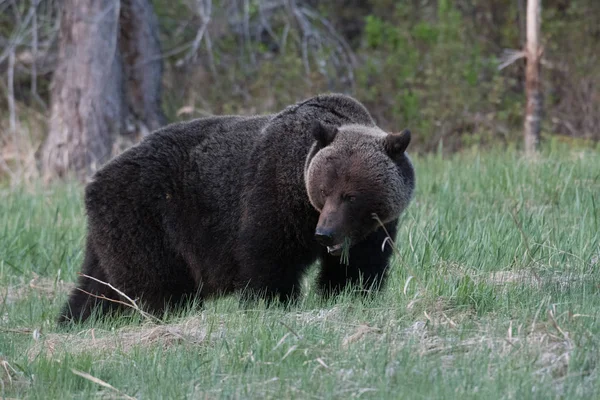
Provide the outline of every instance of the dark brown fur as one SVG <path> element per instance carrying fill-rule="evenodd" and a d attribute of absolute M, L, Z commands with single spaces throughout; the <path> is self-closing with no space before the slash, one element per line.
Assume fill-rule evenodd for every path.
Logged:
<path fill-rule="evenodd" d="M 398 138 L 386 138 L 363 106 L 351 97 L 325 94 L 291 106 L 278 114 L 254 117 L 227 116 L 202 119 L 170 125 L 156 132 L 103 167 L 86 188 L 85 201 L 88 218 L 86 254 L 81 272 L 107 282 L 141 303 L 149 312 L 160 313 L 166 305 L 178 304 L 192 297 L 199 299 L 239 291 L 272 299 L 289 300 L 298 296 L 301 276 L 316 259 L 322 259 L 318 285 L 323 292 L 334 293 L 349 284 L 362 282 L 365 288 L 383 283 L 391 249 L 380 250 L 385 234 L 370 215 L 376 212 L 385 222 L 389 233 L 395 235 L 397 218 L 409 202 L 414 186 L 413 168 L 404 153 L 409 137 L 400 146 L 390 147 Z M 118 295 L 104 286 L 82 277 L 59 318 L 60 322 L 87 319 L 95 307 L 106 313 L 116 304 L 89 296 L 82 291 L 118 300 Z M 327 225 L 323 221 L 335 221 L 329 228 L 334 241 L 344 237 L 351 238 L 350 265 L 341 267 L 339 256 L 330 255 L 315 239 L 315 228 Z M 330 190 L 328 199 L 313 199 L 322 187 Z M 354 196 L 351 207 L 346 202 L 348 192 Z"/>

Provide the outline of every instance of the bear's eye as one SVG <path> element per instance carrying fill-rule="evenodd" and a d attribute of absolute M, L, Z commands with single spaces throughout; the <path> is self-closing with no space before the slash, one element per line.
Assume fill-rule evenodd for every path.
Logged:
<path fill-rule="evenodd" d="M 344 198 L 342 199 L 351 203 L 355 202 L 356 200 L 356 196 L 354 195 L 345 195 L 341 198 Z"/>
<path fill-rule="evenodd" d="M 326 195 L 324 189 L 320 189 L 320 192 L 321 196 L 326 197 Z"/>

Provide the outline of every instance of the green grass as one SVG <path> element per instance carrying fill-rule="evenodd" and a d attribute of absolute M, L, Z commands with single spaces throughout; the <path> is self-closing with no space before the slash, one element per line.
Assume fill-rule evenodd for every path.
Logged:
<path fill-rule="evenodd" d="M 66 297 L 67 283 L 74 281 L 81 262 L 85 223 L 79 185 L 0 188 L 0 395 L 16 398 L 48 399 L 105 397 L 112 398 L 307 398 L 484 398 L 600 398 L 600 292 L 600 153 L 562 148 L 546 152 L 536 161 L 526 161 L 515 152 L 467 153 L 444 159 L 434 155 L 415 159 L 418 182 L 415 200 L 403 218 L 396 242 L 398 250 L 386 291 L 369 300 L 347 293 L 326 303 L 313 293 L 309 278 L 305 297 L 292 311 L 277 307 L 241 309 L 235 296 L 208 302 L 202 311 L 186 311 L 166 316 L 164 324 L 154 325 L 136 316 L 115 321 L 92 322 L 68 331 L 58 330 L 54 320 Z M 72 371 L 87 373 L 87 379 Z"/>

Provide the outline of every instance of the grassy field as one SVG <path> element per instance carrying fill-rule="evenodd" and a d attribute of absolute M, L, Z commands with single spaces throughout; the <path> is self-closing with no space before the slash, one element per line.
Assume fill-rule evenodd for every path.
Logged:
<path fill-rule="evenodd" d="M 448 158 L 430 156 L 415 159 L 418 180 L 415 200 L 403 218 L 388 289 L 374 299 L 364 300 L 349 292 L 326 303 L 311 291 L 311 276 L 307 277 L 305 295 L 298 306 L 288 311 L 278 307 L 242 309 L 234 297 L 207 302 L 203 310 L 167 315 L 161 324 L 152 323 L 135 316 L 118 320 L 88 323 L 71 330 L 58 330 L 54 321 L 80 266 L 85 228 L 81 186 L 0 188 L 0 395 L 12 398 L 52 399 L 75 398 L 374 398 L 412 399 L 427 398 L 516 398 L 600 398 L 600 152 L 563 149 L 547 150 L 538 160 L 526 161 L 515 152 L 462 154 Z"/>

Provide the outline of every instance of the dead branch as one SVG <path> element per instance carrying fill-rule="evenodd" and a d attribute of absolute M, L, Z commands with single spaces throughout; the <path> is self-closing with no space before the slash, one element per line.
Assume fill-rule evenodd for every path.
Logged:
<path fill-rule="evenodd" d="M 216 75 L 216 69 L 214 65 L 214 57 L 212 53 L 212 42 L 208 32 L 208 28 L 211 21 L 212 9 L 212 0 L 196 0 L 193 10 L 196 13 L 200 20 L 201 24 L 191 45 L 189 50 L 183 58 L 177 61 L 176 65 L 182 65 L 186 63 L 193 62 L 197 60 L 199 50 L 203 39 L 206 45 L 207 51 L 209 54 L 209 63 L 212 73 Z"/>
<path fill-rule="evenodd" d="M 229 0 L 220 4 L 225 8 L 230 32 L 236 36 L 240 43 L 240 58 L 247 57 L 249 66 L 256 67 L 259 58 L 253 43 L 260 40 L 260 33 L 264 32 L 277 48 L 279 52 L 285 52 L 288 39 L 291 37 L 296 43 L 306 75 L 315 67 L 319 73 L 332 81 L 341 79 L 345 82 L 353 83 L 356 60 L 350 46 L 327 19 L 308 7 L 300 0 L 267 0 L 258 2 L 257 14 L 252 13 L 250 0 Z M 222 17 L 212 15 L 212 0 L 196 0 L 190 7 L 200 22 L 194 39 L 184 57 L 177 61 L 177 66 L 196 61 L 199 53 L 202 49 L 206 52 L 207 62 L 211 72 L 216 77 L 217 71 L 214 59 L 213 41 L 210 35 L 212 25 L 221 26 L 221 21 L 214 20 Z M 276 34 L 281 29 L 281 35 Z"/>
<path fill-rule="evenodd" d="M 92 296 L 100 299 L 109 301 L 124 305 L 133 309 L 140 313 L 140 315 L 146 319 L 159 324 L 161 320 L 142 310 L 138 305 L 135 300 L 130 297 L 112 285 L 108 283 L 91 276 L 84 274 L 79 274 L 82 276 L 93 280 L 96 282 L 106 286 L 113 290 L 128 301 L 128 303 L 114 299 L 111 299 L 101 294 L 101 296 L 89 293 L 81 289 L 78 289 L 85 293 Z"/>
<path fill-rule="evenodd" d="M 522 50 L 505 49 L 502 54 L 500 58 L 500 63 L 497 70 L 501 70 L 512 64 L 518 60 L 526 57 L 526 52 Z"/>

